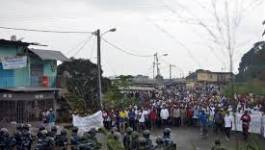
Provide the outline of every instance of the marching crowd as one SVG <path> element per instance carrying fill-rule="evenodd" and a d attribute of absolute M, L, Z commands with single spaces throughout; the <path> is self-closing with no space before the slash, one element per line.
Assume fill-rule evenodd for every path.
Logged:
<path fill-rule="evenodd" d="M 247 139 L 249 134 L 248 132 L 251 119 L 250 114 L 250 109 L 259 111 L 264 113 L 265 105 L 264 97 L 244 96 L 235 96 L 235 100 L 231 100 L 224 96 L 220 95 L 219 87 L 211 85 L 207 86 L 203 86 L 192 89 L 186 89 L 185 87 L 173 88 L 169 88 L 165 90 L 158 90 L 154 92 L 130 93 L 128 94 L 129 98 L 134 96 L 138 98 L 139 102 L 138 104 L 132 105 L 126 108 L 112 109 L 105 109 L 103 112 L 104 124 L 105 128 L 109 129 L 115 126 L 121 133 L 125 132 L 126 127 L 130 127 L 135 131 L 143 131 L 147 129 L 151 130 L 155 128 L 190 126 L 199 126 L 201 130 L 201 136 L 207 136 L 208 128 L 213 128 L 215 133 L 224 132 L 227 140 L 230 138 L 230 133 L 232 128 L 233 116 L 232 118 L 233 112 L 243 112 L 241 119 L 244 139 Z"/>

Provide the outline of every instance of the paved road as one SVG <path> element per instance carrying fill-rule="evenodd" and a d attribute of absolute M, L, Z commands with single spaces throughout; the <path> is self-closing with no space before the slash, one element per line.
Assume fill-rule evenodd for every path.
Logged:
<path fill-rule="evenodd" d="M 238 141 L 241 146 L 243 145 L 247 143 L 248 142 L 243 141 L 240 133 L 232 133 L 231 139 L 228 141 L 225 140 L 224 135 L 220 133 L 221 134 L 216 135 L 211 130 L 208 137 L 204 138 L 201 137 L 200 134 L 199 128 L 194 128 L 183 127 L 179 128 L 172 128 L 172 138 L 173 138 L 177 145 L 177 150 L 195 150 L 194 148 L 196 148 L 196 150 L 209 150 L 211 149 L 211 147 L 216 139 L 220 139 L 222 144 L 227 148 L 230 150 L 235 150 Z M 254 136 L 253 136 L 249 139 L 249 142 L 255 141 L 264 147 L 261 149 L 265 149 L 265 139 L 260 137 Z M 151 138 L 155 141 L 156 136 L 162 136 L 163 132 L 162 130 L 154 130 L 156 131 L 152 131 L 152 135 Z"/>
<path fill-rule="evenodd" d="M 216 139 L 220 139 L 222 144 L 229 150 L 236 150 L 236 143 L 238 142 L 240 146 L 245 145 L 247 142 L 243 141 L 240 133 L 232 133 L 230 141 L 226 141 L 223 134 L 221 134 L 221 133 L 217 135 L 213 133 L 210 128 L 209 136 L 206 138 L 201 138 L 199 128 L 187 127 L 182 127 L 180 128 L 170 128 L 172 129 L 172 133 L 171 135 L 173 139 L 177 145 L 177 150 L 210 150 L 213 144 Z M 259 136 L 253 135 L 249 138 L 248 143 L 257 143 L 261 145 L 262 146 L 261 150 L 265 150 L 265 139 Z M 151 135 L 151 137 L 155 145 L 155 140 L 157 136 L 162 136 L 164 130 L 160 129 L 155 129 L 157 130 L 152 130 Z M 0 127 L 8 127 L 12 133 L 15 127 L 15 125 L 10 124 L 6 125 L 0 124 Z M 34 128 L 32 129 L 33 133 L 36 133 L 37 129 L 38 128 Z M 101 142 L 106 141 L 105 137 L 102 137 Z"/>

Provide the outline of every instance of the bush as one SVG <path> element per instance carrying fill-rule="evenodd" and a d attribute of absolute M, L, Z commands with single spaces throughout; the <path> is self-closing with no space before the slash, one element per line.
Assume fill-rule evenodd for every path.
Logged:
<path fill-rule="evenodd" d="M 233 97 L 233 93 L 241 94 L 242 95 L 246 95 L 250 93 L 252 93 L 256 95 L 264 96 L 265 94 L 265 83 L 261 81 L 257 80 L 252 80 L 252 81 L 240 83 L 234 83 L 234 85 L 231 84 L 225 87 L 224 91 L 224 95 L 229 97 Z"/>

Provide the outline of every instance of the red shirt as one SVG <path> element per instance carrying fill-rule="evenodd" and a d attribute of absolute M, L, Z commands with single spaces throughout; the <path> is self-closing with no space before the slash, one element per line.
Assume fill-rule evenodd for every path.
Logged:
<path fill-rule="evenodd" d="M 192 110 L 191 109 L 187 109 L 187 116 L 188 118 L 192 118 L 193 114 Z"/>
<path fill-rule="evenodd" d="M 246 114 L 244 114 L 241 116 L 242 124 L 243 128 L 249 128 L 249 124 L 251 120 L 251 119 L 250 115 Z"/>
<path fill-rule="evenodd" d="M 152 121 L 156 121 L 157 117 L 157 115 L 156 111 L 152 110 L 150 113 L 150 118 Z"/>

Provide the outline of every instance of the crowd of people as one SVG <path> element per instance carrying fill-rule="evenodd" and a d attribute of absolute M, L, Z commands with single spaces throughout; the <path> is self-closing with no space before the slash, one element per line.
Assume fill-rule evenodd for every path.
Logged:
<path fill-rule="evenodd" d="M 215 133 L 224 132 L 227 140 L 230 138 L 230 133 L 232 128 L 233 116 L 232 118 L 233 112 L 242 112 L 243 114 L 241 117 L 244 139 L 247 139 L 249 134 L 248 132 L 251 120 L 251 118 L 249 114 L 251 110 L 259 111 L 264 113 L 265 105 L 264 97 L 256 97 L 252 95 L 242 96 L 238 95 L 232 100 L 220 94 L 220 90 L 218 86 L 210 85 L 206 86 L 199 86 L 192 89 L 188 89 L 184 87 L 172 88 L 168 88 L 151 92 L 136 92 L 128 93 L 128 97 L 137 97 L 140 103 L 130 105 L 129 107 L 114 109 L 104 108 L 103 114 L 104 124 L 105 128 L 110 129 L 115 126 L 121 133 L 125 132 L 126 127 L 130 127 L 135 131 L 143 131 L 146 129 L 151 130 L 155 128 L 190 126 L 199 126 L 201 131 L 201 136 L 207 136 L 209 128 L 213 129 Z"/>
<path fill-rule="evenodd" d="M 201 137 L 207 137 L 210 128 L 217 134 L 221 132 L 225 134 L 225 138 L 229 140 L 231 131 L 233 124 L 233 113 L 240 112 L 243 114 L 240 119 L 242 123 L 243 138 L 246 140 L 248 138 L 251 119 L 250 115 L 251 111 L 258 111 L 264 114 L 265 108 L 265 101 L 264 97 L 259 97 L 251 95 L 244 96 L 236 95 L 233 100 L 221 95 L 219 87 L 211 85 L 208 86 L 202 86 L 191 89 L 183 87 L 170 87 L 150 92 L 135 92 L 127 93 L 127 97 L 133 97 L 138 100 L 136 104 L 132 104 L 127 107 L 123 107 L 114 109 L 105 107 L 102 112 L 104 127 L 110 131 L 114 139 L 120 140 L 126 150 L 161 150 L 165 149 L 170 150 L 176 149 L 176 145 L 170 136 L 171 128 L 187 126 L 192 127 L 200 127 Z M 100 149 L 101 145 L 96 138 L 96 130 L 92 129 L 81 136 L 78 135 L 78 128 L 73 127 L 71 136 L 68 136 L 68 132 L 64 129 L 58 130 L 55 124 L 56 119 L 54 111 L 52 109 L 43 113 L 43 126 L 40 127 L 36 136 L 33 136 L 30 129 L 30 125 L 26 124 L 18 124 L 15 132 L 12 136 L 5 127 L 0 130 L 0 150 L 7 150 L 13 149 L 22 150 L 34 149 L 38 150 L 63 149 L 81 150 Z M 156 137 L 156 144 L 154 144 L 150 138 L 150 132 L 155 129 L 164 129 L 162 137 Z M 215 146 L 219 147 L 221 143 L 217 141 Z M 265 118 L 262 122 L 264 126 Z"/>

